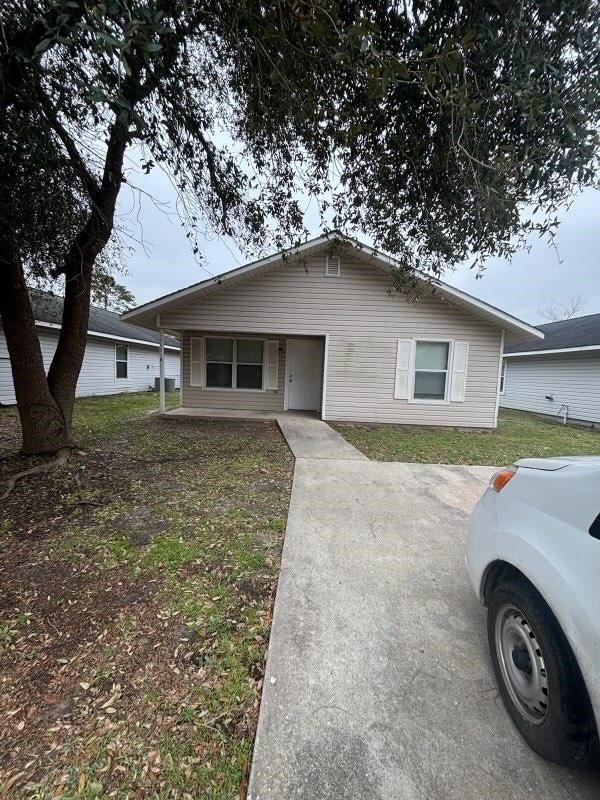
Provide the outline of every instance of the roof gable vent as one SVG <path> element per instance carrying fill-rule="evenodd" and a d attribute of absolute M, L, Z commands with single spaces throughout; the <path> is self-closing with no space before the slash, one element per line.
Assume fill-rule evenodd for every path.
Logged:
<path fill-rule="evenodd" d="M 329 253 L 326 257 L 325 275 L 328 277 L 338 277 L 340 274 L 340 257 L 337 255 L 329 255 Z"/>

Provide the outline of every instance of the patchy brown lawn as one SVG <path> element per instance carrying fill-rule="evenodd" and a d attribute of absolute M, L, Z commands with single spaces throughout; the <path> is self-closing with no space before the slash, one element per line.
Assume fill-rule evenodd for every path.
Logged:
<path fill-rule="evenodd" d="M 243 797 L 258 709 L 264 662 L 293 469 L 293 460 L 274 422 L 169 420 L 147 415 L 156 398 L 145 394 L 79 400 L 74 432 L 79 447 L 66 467 L 20 480 L 0 510 L 1 559 L 0 575 L 0 795 L 33 798 L 204 798 L 212 800 Z M 9 475 L 38 461 L 18 458 L 18 422 L 13 410 L 0 410 L 0 477 Z"/>

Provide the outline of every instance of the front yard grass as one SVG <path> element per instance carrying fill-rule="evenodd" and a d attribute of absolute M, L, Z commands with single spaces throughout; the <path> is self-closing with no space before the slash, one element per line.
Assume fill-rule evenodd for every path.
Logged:
<path fill-rule="evenodd" d="M 454 464 L 491 465 L 501 466 L 510 464 L 522 457 L 546 457 L 560 455 L 600 455 L 600 431 L 581 427 L 568 426 L 527 413 L 508 410 L 500 410 L 497 430 L 487 432 L 413 426 L 338 424 L 332 426 L 351 443 L 371 459 L 385 461 Z"/>
<path fill-rule="evenodd" d="M 1 560 L 0 571 L 0 794 L 39 800 L 107 797 L 221 800 L 243 796 L 257 716 L 271 615 L 294 462 L 274 423 L 236 420 L 163 419 L 148 413 L 156 404 L 156 395 L 140 394 L 78 400 L 73 433 L 78 447 L 65 467 L 19 481 L 0 511 Z M 0 409 L 0 480 L 37 461 L 18 457 L 18 420 L 12 409 Z"/>

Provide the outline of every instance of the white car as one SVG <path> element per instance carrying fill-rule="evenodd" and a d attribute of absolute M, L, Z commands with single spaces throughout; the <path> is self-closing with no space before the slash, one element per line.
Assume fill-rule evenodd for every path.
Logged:
<path fill-rule="evenodd" d="M 559 764 L 593 766 L 600 760 L 598 725 L 600 721 L 600 457 L 564 457 L 547 459 L 523 459 L 496 474 L 471 515 L 466 565 L 475 590 L 487 609 L 487 631 L 492 663 L 505 706 L 523 737 L 538 754 Z"/>

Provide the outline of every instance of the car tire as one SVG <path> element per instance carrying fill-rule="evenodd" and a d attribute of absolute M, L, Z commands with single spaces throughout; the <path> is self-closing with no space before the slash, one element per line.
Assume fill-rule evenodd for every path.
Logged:
<path fill-rule="evenodd" d="M 600 760 L 600 750 L 598 734 L 588 693 L 575 658 L 563 632 L 549 607 L 537 590 L 525 580 L 512 578 L 505 580 L 493 589 L 488 602 L 488 638 L 492 663 L 503 701 L 514 723 L 527 743 L 542 757 L 556 763 L 569 766 L 596 767 Z"/>

